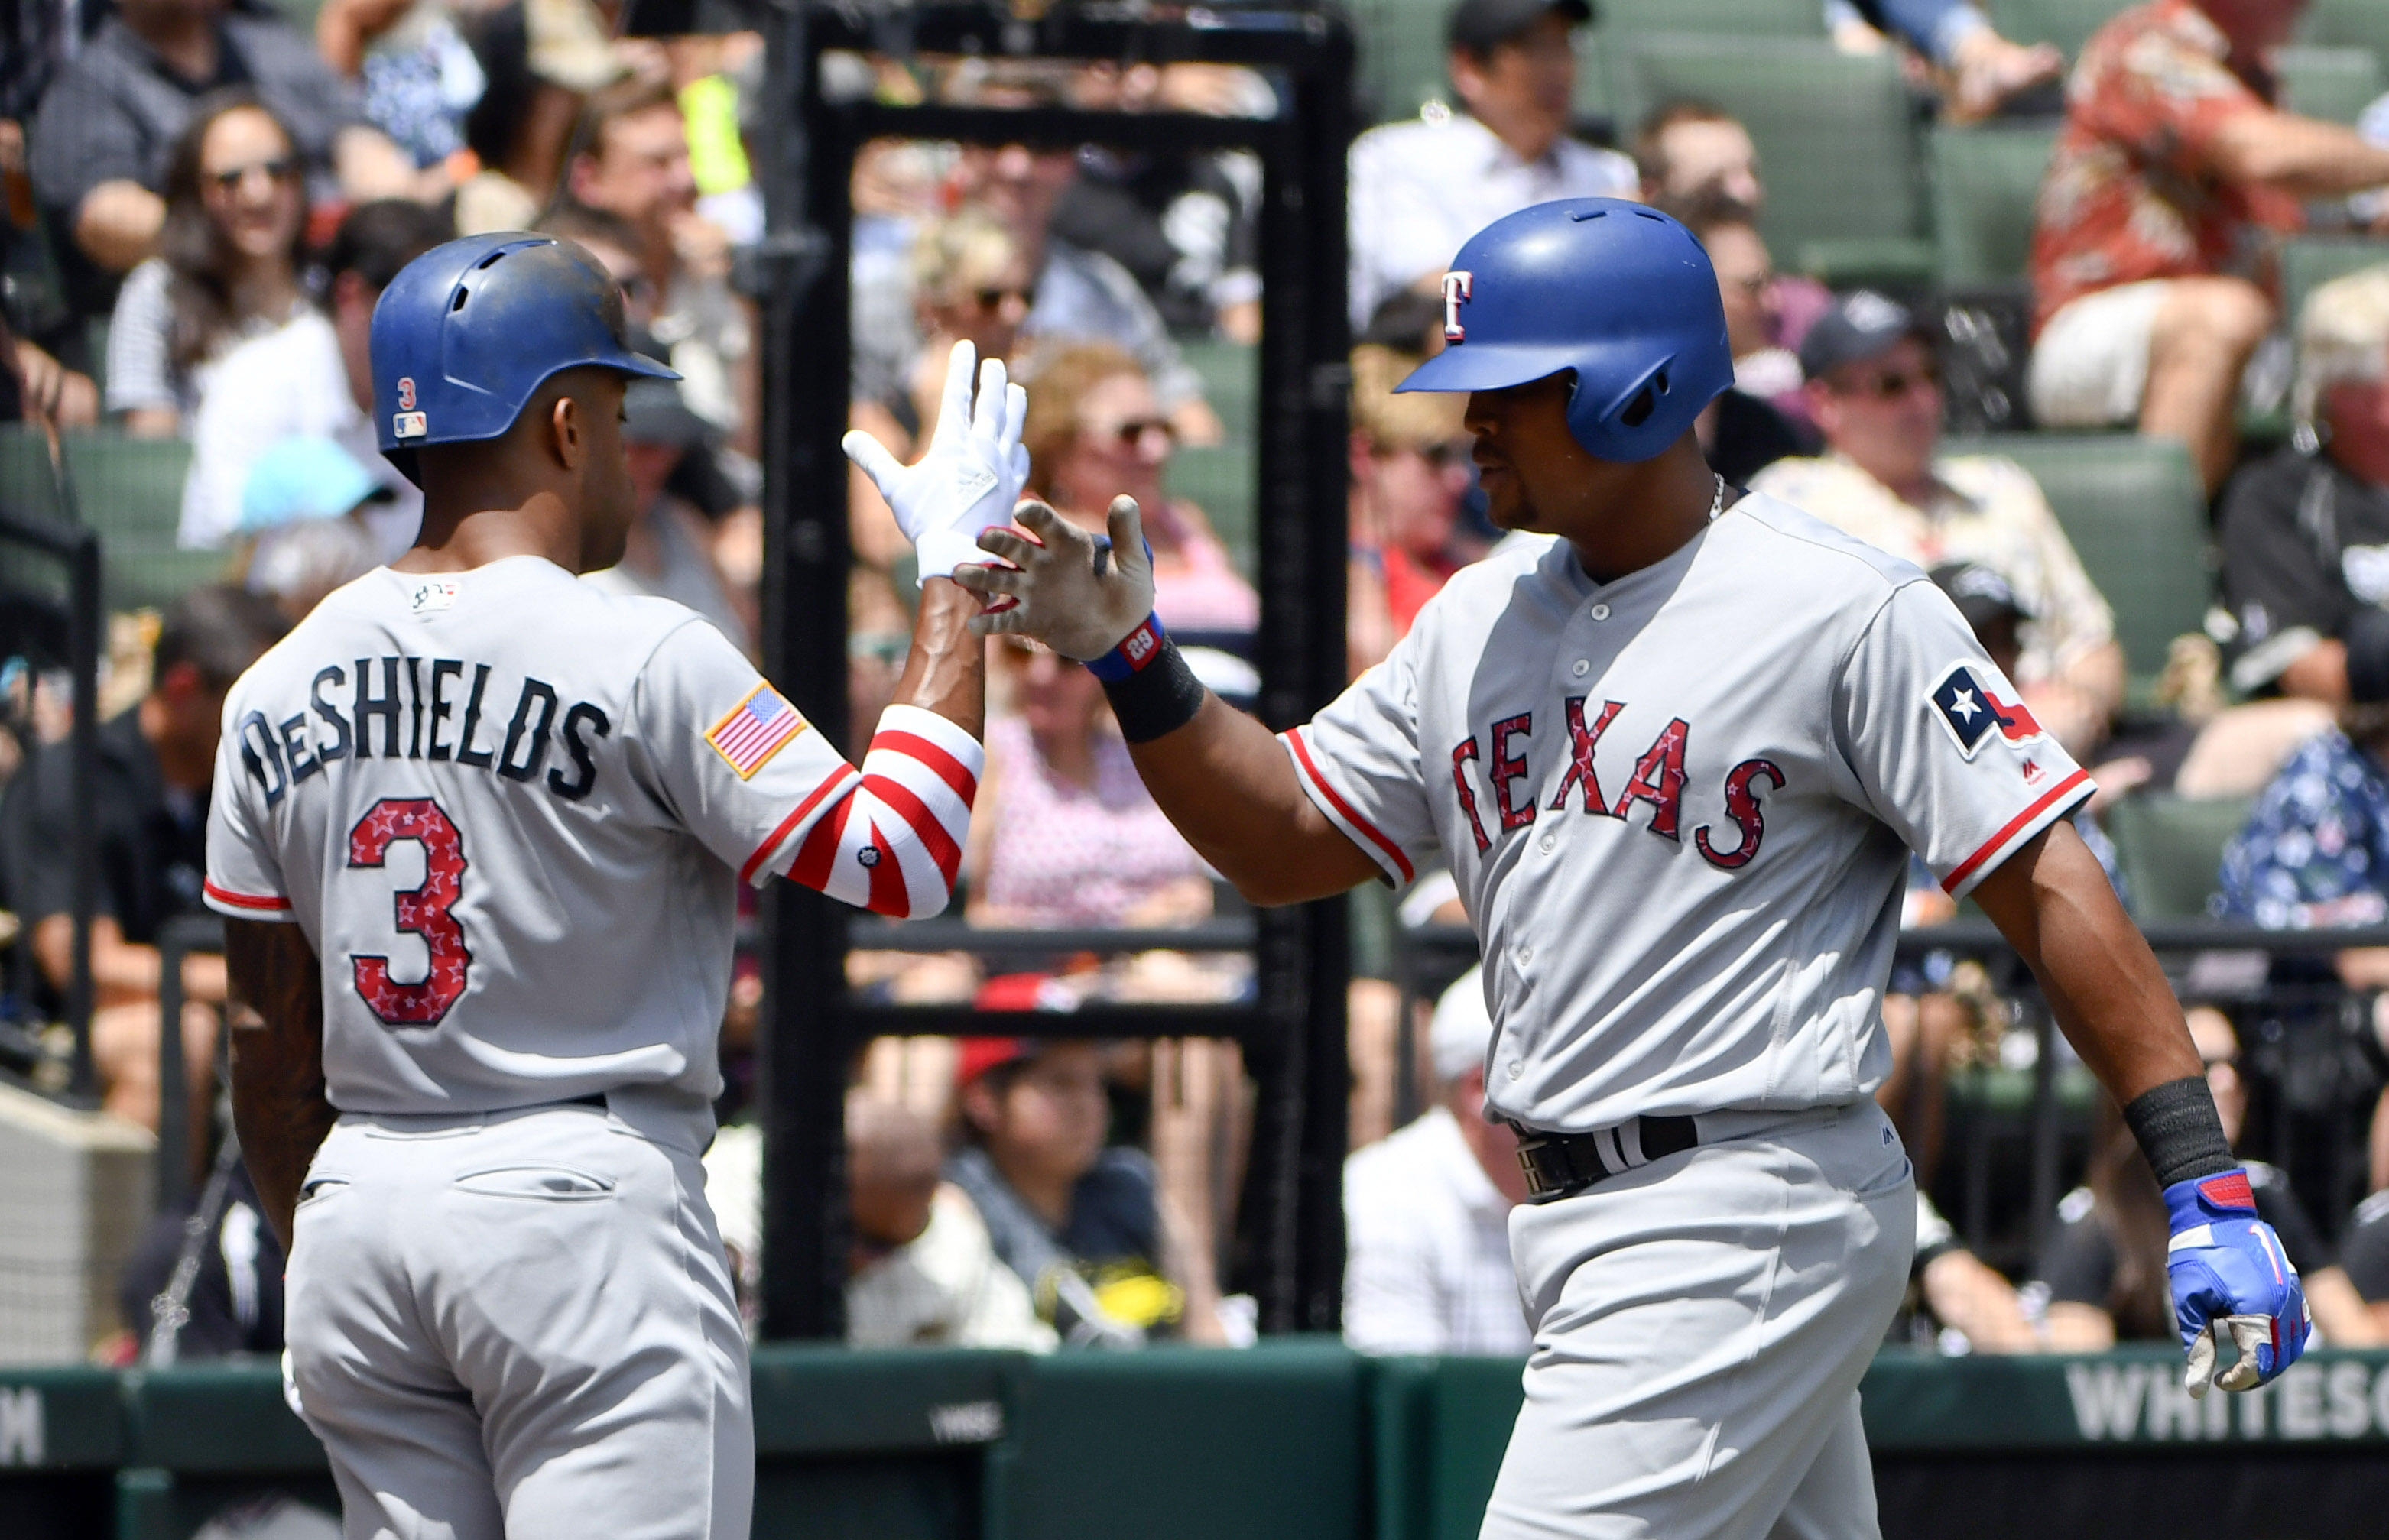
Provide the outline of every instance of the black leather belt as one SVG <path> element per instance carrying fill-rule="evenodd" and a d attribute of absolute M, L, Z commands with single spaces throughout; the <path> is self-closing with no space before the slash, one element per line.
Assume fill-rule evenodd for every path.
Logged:
<path fill-rule="evenodd" d="M 1614 1128 L 1578 1135 L 1537 1131 L 1513 1124 L 1519 1136 L 1518 1159 L 1527 1179 L 1529 1202 L 1542 1203 L 1577 1194 L 1610 1177 L 1697 1146 L 1697 1125 L 1691 1116 L 1642 1116 Z"/>

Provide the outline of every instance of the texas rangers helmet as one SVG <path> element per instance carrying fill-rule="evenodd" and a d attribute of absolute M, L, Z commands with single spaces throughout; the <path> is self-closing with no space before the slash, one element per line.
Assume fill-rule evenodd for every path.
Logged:
<path fill-rule="evenodd" d="M 1541 203 L 1494 222 L 1464 244 L 1443 280 L 1445 349 L 1405 377 L 1397 390 L 1470 391 L 1504 388 L 1573 369 L 1575 379 L 1567 416 L 1572 433 L 1590 453 L 1608 461 L 1642 461 L 1656 455 L 1686 432 L 1701 410 L 1732 384 L 1732 362 L 1718 282 L 1707 254 L 1677 220 L 1636 203 L 1610 198 L 1578 198 Z"/>
<path fill-rule="evenodd" d="M 450 241 L 415 258 L 385 287 L 371 319 L 370 348 L 378 449 L 402 472 L 415 480 L 413 452 L 426 446 L 491 439 L 505 432 L 541 385 L 562 369 L 591 364 L 671 381 L 680 375 L 626 345 L 621 291 L 596 259 L 573 243 L 523 232 L 497 232 Z"/>

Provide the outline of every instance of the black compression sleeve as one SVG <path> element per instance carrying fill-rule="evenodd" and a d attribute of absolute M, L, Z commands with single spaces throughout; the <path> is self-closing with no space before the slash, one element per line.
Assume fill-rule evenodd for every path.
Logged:
<path fill-rule="evenodd" d="M 2124 1108 L 2124 1116 L 2163 1189 L 2179 1181 L 2228 1171 L 2239 1164 L 2229 1145 L 2204 1076 L 2186 1076 L 2159 1085 L 2140 1095 Z"/>
<path fill-rule="evenodd" d="M 1143 667 L 1118 679 L 1105 679 L 1104 688 L 1125 741 L 1132 745 L 1158 739 L 1188 722 L 1202 706 L 1207 692 L 1180 653 L 1174 642 L 1164 637 L 1158 655 Z"/>

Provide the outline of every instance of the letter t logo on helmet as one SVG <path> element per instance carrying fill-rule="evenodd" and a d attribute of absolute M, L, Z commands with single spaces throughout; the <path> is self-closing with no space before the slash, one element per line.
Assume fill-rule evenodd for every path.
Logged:
<path fill-rule="evenodd" d="M 1444 312 L 1443 335 L 1448 342 L 1461 342 L 1465 340 L 1465 326 L 1461 317 L 1460 307 L 1471 299 L 1473 291 L 1473 273 L 1462 270 L 1452 270 L 1444 274 L 1441 285 Z"/>
<path fill-rule="evenodd" d="M 1397 390 L 1498 391 L 1565 374 L 1573 376 L 1566 420 L 1573 437 L 1593 456 L 1615 463 L 1650 460 L 1683 437 L 1701 410 L 1732 384 L 1732 363 L 1716 273 L 1705 250 L 1680 223 L 1637 203 L 1606 198 L 1575 198 L 1538 204 L 1492 223 L 1462 246 L 1441 285 L 1446 348 L 1405 378 Z"/>

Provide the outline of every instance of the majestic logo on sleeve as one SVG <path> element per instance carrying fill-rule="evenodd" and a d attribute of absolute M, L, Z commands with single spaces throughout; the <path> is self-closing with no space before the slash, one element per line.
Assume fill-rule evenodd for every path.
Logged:
<path fill-rule="evenodd" d="M 1465 327 L 1461 316 L 1461 307 L 1473 297 L 1473 273 L 1463 270 L 1453 270 L 1446 273 L 1440 285 L 1444 310 L 1444 336 L 1447 341 L 1461 342 L 1465 339 Z"/>
<path fill-rule="evenodd" d="M 1981 678 L 1972 667 L 1961 663 L 1950 668 L 1930 695 L 1931 704 L 1966 758 L 1971 759 L 1994 731 L 2009 742 L 2020 743 L 2041 736 L 2042 729 L 2022 701 L 2007 702 L 1981 682 Z"/>

